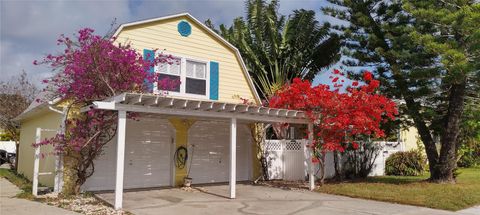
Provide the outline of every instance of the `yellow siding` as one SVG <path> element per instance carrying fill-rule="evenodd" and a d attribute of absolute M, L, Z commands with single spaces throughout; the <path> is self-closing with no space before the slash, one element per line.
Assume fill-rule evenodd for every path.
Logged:
<path fill-rule="evenodd" d="M 421 141 L 417 130 L 414 126 L 409 127 L 409 128 L 402 130 L 401 134 L 401 138 L 402 140 L 405 144 L 405 150 L 410 150 L 419 148 L 418 147 L 417 142 Z"/>
<path fill-rule="evenodd" d="M 34 159 L 34 149 L 31 145 L 35 142 L 36 132 L 36 128 L 40 127 L 44 129 L 57 129 L 60 127 L 61 115 L 50 111 L 42 115 L 21 123 L 21 127 L 19 151 L 18 168 L 19 173 L 25 175 L 28 179 L 32 180 Z M 46 156 L 40 159 L 40 165 L 39 172 L 54 172 L 55 161 L 55 157 L 51 154 L 52 150 L 52 146 L 43 146 L 40 152 Z M 54 180 L 54 175 L 39 176 L 39 182 L 44 185 L 53 186 Z M 57 133 L 48 131 L 46 131 L 41 134 L 42 139 L 52 137 Z"/>
<path fill-rule="evenodd" d="M 166 53 L 189 57 L 202 60 L 215 61 L 219 63 L 219 101 L 226 102 L 239 103 L 240 101 L 236 96 L 255 101 L 254 93 L 248 84 L 247 79 L 242 71 L 240 62 L 237 58 L 234 51 L 227 47 L 216 38 L 202 28 L 187 17 L 180 17 L 137 25 L 124 28 L 118 35 L 116 41 L 120 43 L 130 43 L 130 45 L 141 53 L 143 53 L 143 49 L 152 49 L 165 50 Z M 177 30 L 177 23 L 182 20 L 186 20 L 192 25 L 192 33 L 188 37 L 184 37 L 179 34 Z"/>
<path fill-rule="evenodd" d="M 193 125 L 195 121 L 194 120 L 190 120 L 178 118 L 173 118 L 169 119 L 169 120 L 171 124 L 172 124 L 176 131 L 175 144 L 175 150 L 182 146 L 186 148 L 188 148 L 188 132 L 189 128 Z M 175 177 L 174 186 L 182 186 L 183 184 L 184 179 L 187 175 L 187 167 L 181 169 L 177 167 L 175 169 Z"/>

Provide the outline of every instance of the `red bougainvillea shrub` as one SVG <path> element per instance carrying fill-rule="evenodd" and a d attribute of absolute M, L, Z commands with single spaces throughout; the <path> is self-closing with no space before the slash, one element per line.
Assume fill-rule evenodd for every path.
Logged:
<path fill-rule="evenodd" d="M 110 141 L 115 135 L 117 127 L 117 113 L 112 111 L 90 109 L 85 112 L 79 112 L 80 108 L 91 105 L 93 101 L 101 100 L 127 92 L 133 92 L 142 93 L 151 92 L 152 84 L 157 78 L 154 74 L 149 72 L 149 68 L 159 63 L 174 63 L 171 56 L 143 56 L 127 44 L 119 44 L 113 41 L 116 39 L 95 35 L 92 29 L 86 28 L 81 30 L 72 38 L 61 35 L 57 41 L 57 45 L 61 46 L 63 50 L 60 54 L 54 55 L 50 54 L 40 61 L 34 61 L 34 64 L 44 64 L 49 66 L 56 72 L 53 77 L 43 82 L 48 85 L 45 90 L 50 96 L 44 102 L 54 99 L 59 99 L 67 104 L 64 131 L 52 138 L 43 141 L 38 145 L 53 144 L 58 152 L 62 153 L 76 161 L 73 166 L 76 175 L 74 191 L 78 193 L 81 185 L 94 173 L 94 164 L 93 160 L 101 154 L 104 145 Z M 158 89 L 168 90 L 175 87 L 180 83 L 173 83 L 166 80 L 162 80 L 158 82 Z M 132 118 L 136 116 L 130 113 L 128 117 Z"/>
<path fill-rule="evenodd" d="M 314 125 L 314 141 L 311 146 L 314 150 L 313 162 L 317 162 L 321 161 L 321 155 L 328 151 L 336 151 L 343 152 L 348 149 L 357 149 L 360 145 L 354 141 L 357 137 L 364 136 L 383 137 L 384 133 L 380 128 L 381 121 L 393 120 L 398 113 L 395 103 L 391 100 L 377 93 L 380 82 L 374 79 L 371 73 L 367 71 L 363 73 L 363 80 L 365 83 L 361 85 L 356 81 L 343 92 L 339 89 L 343 87 L 344 78 L 342 73 L 338 70 L 334 70 L 334 75 L 330 77 L 333 84 L 333 89 L 328 85 L 323 84 L 314 86 L 308 81 L 305 81 L 298 78 L 294 79 L 292 83 L 287 85 L 272 98 L 270 100 L 269 106 L 276 108 L 283 108 L 299 110 L 303 110 L 306 114 L 308 118 Z M 348 135 L 352 140 L 349 141 L 344 138 Z"/>

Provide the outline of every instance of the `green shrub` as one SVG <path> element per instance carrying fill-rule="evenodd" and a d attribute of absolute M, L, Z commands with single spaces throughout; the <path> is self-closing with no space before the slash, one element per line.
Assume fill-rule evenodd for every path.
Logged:
<path fill-rule="evenodd" d="M 409 176 L 415 176 L 420 175 L 424 172 L 426 165 L 426 160 L 424 155 L 420 151 L 416 150 L 410 150 L 412 151 L 401 152 L 397 152 L 388 157 L 385 164 L 385 175 Z"/>
<path fill-rule="evenodd" d="M 457 153 L 458 153 L 458 158 L 459 158 L 457 163 L 458 167 L 476 167 L 480 166 L 480 136 L 475 139 L 471 138 L 467 141 L 462 141 L 462 143 Z"/>

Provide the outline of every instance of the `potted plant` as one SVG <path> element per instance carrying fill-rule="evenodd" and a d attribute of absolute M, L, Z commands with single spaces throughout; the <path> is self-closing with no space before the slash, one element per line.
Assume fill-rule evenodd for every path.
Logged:
<path fill-rule="evenodd" d="M 193 178 L 191 178 L 187 176 L 188 177 L 184 177 L 184 182 L 183 187 L 191 187 L 192 179 Z"/>

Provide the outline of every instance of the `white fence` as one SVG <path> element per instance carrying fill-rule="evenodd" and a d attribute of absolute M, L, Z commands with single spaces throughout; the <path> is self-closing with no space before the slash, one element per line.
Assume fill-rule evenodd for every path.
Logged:
<path fill-rule="evenodd" d="M 305 179 L 307 167 L 306 152 L 306 140 L 267 140 L 265 147 L 266 159 L 268 167 L 268 171 L 269 179 L 301 180 Z"/>
<path fill-rule="evenodd" d="M 306 148 L 307 140 L 266 140 L 265 145 L 265 154 L 268 170 L 269 179 L 298 180 L 305 180 L 307 175 L 307 159 L 309 156 Z M 404 149 L 403 143 L 393 142 L 376 142 L 382 146 L 382 147 L 375 161 L 374 166 L 370 175 L 373 176 L 377 176 L 384 175 L 386 159 L 392 154 L 398 151 L 403 151 Z M 333 152 L 327 152 L 325 160 L 325 178 L 332 178 L 335 174 Z M 319 176 L 319 165 L 316 165 L 315 170 L 317 176 Z"/>

